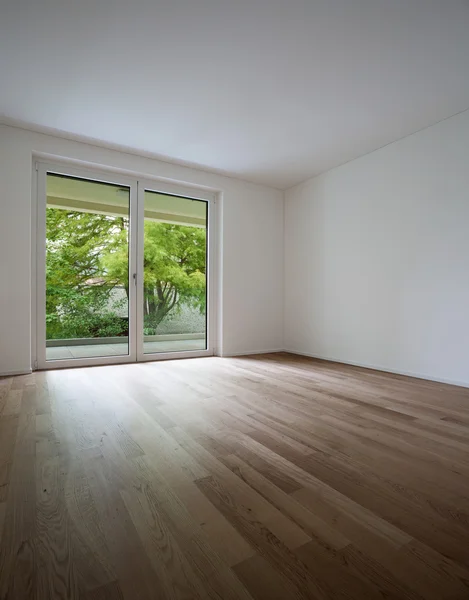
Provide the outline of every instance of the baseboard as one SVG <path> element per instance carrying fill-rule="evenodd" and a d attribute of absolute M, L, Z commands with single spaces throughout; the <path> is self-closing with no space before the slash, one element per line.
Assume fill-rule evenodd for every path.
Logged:
<path fill-rule="evenodd" d="M 448 379 L 446 378 L 439 378 L 411 371 L 404 371 L 391 369 L 372 364 L 349 361 L 338 359 L 317 354 L 302 352 L 290 349 L 285 349 L 284 352 L 295 355 L 308 357 L 335 363 L 359 367 L 372 370 L 415 378 L 423 380 L 469 388 L 469 382 Z"/>
<path fill-rule="evenodd" d="M 0 372 L 0 377 L 9 377 L 14 376 L 31 374 L 32 370 L 30 369 L 28 370 L 16 370 L 12 371 Z"/>
<path fill-rule="evenodd" d="M 229 358 L 228 357 L 244 356 L 260 354 L 268 354 L 273 353 L 284 352 L 286 351 L 282 348 L 280 349 L 278 348 L 274 349 L 270 349 L 268 350 L 264 349 L 255 351 L 250 350 L 248 351 L 232 353 L 233 352 L 224 352 L 219 355 L 221 357 Z"/>

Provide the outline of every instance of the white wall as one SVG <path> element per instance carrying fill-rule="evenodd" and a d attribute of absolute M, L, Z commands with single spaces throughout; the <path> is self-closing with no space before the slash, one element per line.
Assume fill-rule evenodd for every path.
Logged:
<path fill-rule="evenodd" d="M 285 345 L 290 351 L 469 385 L 469 110 L 310 180 L 289 190 L 285 200 Z"/>
<path fill-rule="evenodd" d="M 31 174 L 33 153 L 45 153 L 95 164 L 212 188 L 222 192 L 221 230 L 223 242 L 222 262 L 220 272 L 221 303 L 220 318 L 220 350 L 225 354 L 233 354 L 275 350 L 283 348 L 283 192 L 210 173 L 66 139 L 0 124 L 0 374 L 29 371 L 31 364 L 31 274 Z"/>

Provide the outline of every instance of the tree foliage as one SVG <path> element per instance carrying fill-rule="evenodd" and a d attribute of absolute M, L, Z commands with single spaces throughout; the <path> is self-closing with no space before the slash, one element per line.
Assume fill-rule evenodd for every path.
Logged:
<path fill-rule="evenodd" d="M 128 298 L 128 249 L 129 227 L 127 218 L 48 208 L 46 220 L 47 235 L 46 250 L 46 305 L 47 339 L 57 339 L 75 337 L 101 337 L 119 335 L 128 335 L 128 320 L 119 316 L 127 305 L 125 299 L 116 300 L 115 289 L 124 289 Z M 147 331 L 154 333 L 163 319 L 177 313 L 182 303 L 205 310 L 206 229 L 147 221 L 144 226 L 144 325 Z"/>
<path fill-rule="evenodd" d="M 206 234 L 204 229 L 156 222 L 146 221 L 144 225 L 144 314 L 146 327 L 156 329 L 159 324 L 168 314 L 176 312 L 182 304 L 189 304 L 205 311 L 205 275 L 206 253 L 205 244 Z M 108 280 L 116 282 L 124 279 L 126 275 L 125 248 L 122 244 L 117 250 L 106 255 L 104 262 Z"/>

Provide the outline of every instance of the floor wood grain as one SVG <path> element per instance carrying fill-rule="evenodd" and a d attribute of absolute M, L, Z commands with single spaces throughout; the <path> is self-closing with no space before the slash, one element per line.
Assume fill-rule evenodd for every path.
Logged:
<path fill-rule="evenodd" d="M 256 600 L 305 599 L 332 600 L 469 600 L 469 390 L 457 387 L 279 353 L 227 359 L 211 358 L 51 371 L 0 380 L 0 600 L 59 599 L 105 600 L 188 599 Z"/>

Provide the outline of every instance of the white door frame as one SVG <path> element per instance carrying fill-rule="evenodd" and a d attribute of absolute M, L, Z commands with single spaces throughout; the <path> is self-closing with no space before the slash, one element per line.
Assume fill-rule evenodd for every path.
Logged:
<path fill-rule="evenodd" d="M 216 237 L 215 233 L 216 215 L 216 193 L 196 188 L 148 179 L 138 179 L 138 215 L 139 231 L 143 232 L 144 216 L 144 195 L 146 190 L 206 202 L 208 219 L 207 228 L 207 240 L 206 255 L 207 259 L 206 272 L 207 289 L 206 316 L 206 350 L 194 350 L 165 352 L 150 354 L 144 354 L 143 337 L 143 268 L 144 238 L 141 234 L 138 239 L 137 258 L 137 356 L 138 362 L 161 360 L 176 358 L 184 358 L 208 356 L 214 355 L 216 338 L 215 334 L 216 324 L 215 318 L 216 262 Z"/>
<path fill-rule="evenodd" d="M 110 171 L 69 166 L 65 163 L 51 163 L 38 160 L 35 164 L 37 173 L 36 202 L 33 197 L 33 217 L 36 221 L 33 225 L 33 291 L 32 295 L 35 299 L 32 316 L 33 336 L 33 368 L 50 369 L 112 364 L 205 356 L 209 356 L 215 354 L 216 338 L 217 243 L 216 230 L 217 193 L 205 189 L 153 179 L 129 176 Z M 129 264 L 129 355 L 87 358 L 46 360 L 46 323 L 45 319 L 46 289 L 45 271 L 46 263 L 46 191 L 47 176 L 49 172 L 78 178 L 128 187 L 130 191 Z M 205 350 L 167 352 L 151 354 L 144 354 L 143 339 L 143 254 L 144 194 L 145 190 L 193 199 L 205 201 L 207 205 L 208 224 L 207 229 L 207 281 L 206 334 L 207 346 Z"/>
<path fill-rule="evenodd" d="M 53 164 L 42 162 L 37 162 L 37 203 L 36 270 L 36 359 L 38 369 L 49 369 L 123 363 L 131 362 L 136 360 L 136 288 L 134 275 L 136 271 L 137 259 L 137 183 L 135 179 L 117 174 L 72 167 L 62 164 Z M 129 214 L 130 218 L 129 235 L 129 329 L 128 346 L 129 354 L 120 356 L 108 356 L 89 358 L 46 360 L 46 314 L 45 310 L 46 300 L 46 227 L 47 173 L 59 174 L 104 183 L 109 183 L 124 187 L 128 187 L 130 191 L 130 199 Z"/>

